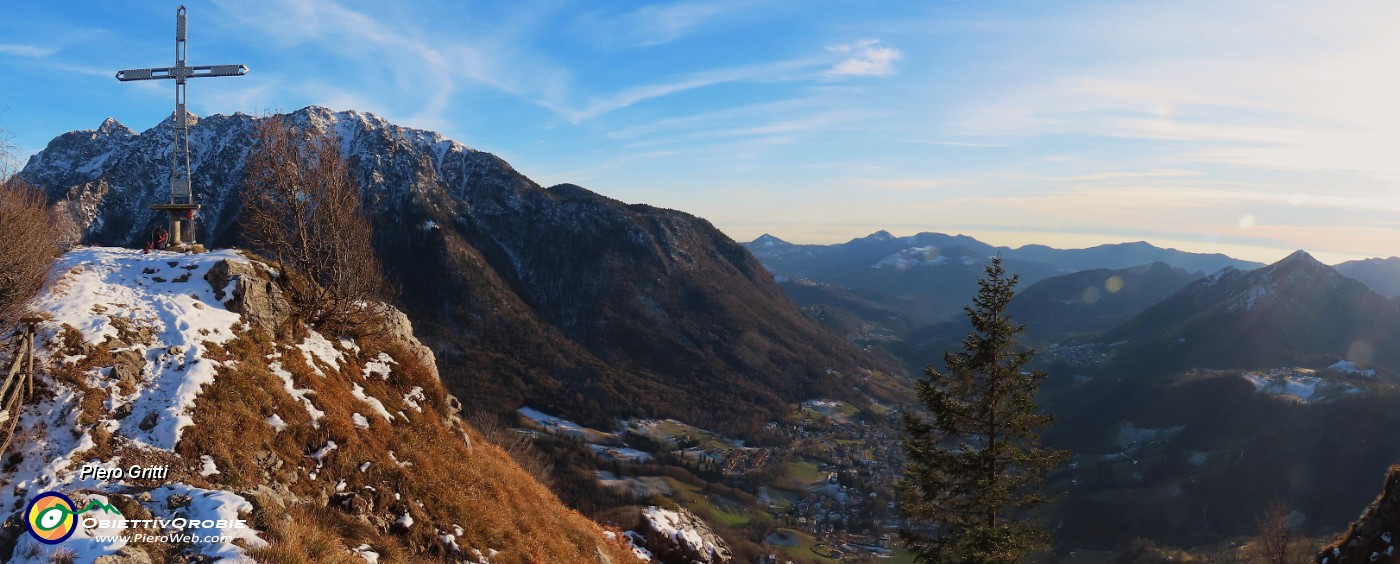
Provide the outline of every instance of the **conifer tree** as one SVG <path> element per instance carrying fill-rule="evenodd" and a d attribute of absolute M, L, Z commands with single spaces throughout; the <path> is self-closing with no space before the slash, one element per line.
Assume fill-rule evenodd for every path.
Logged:
<path fill-rule="evenodd" d="M 1042 447 L 1036 430 L 1051 424 L 1053 417 L 1039 413 L 1034 397 L 1045 372 L 1022 370 L 1032 353 L 1020 347 L 1015 339 L 1026 328 L 1014 324 L 1006 312 L 1019 277 L 1007 277 L 997 256 L 979 282 L 979 293 L 965 310 L 974 328 L 962 343 L 962 351 L 944 353 L 945 373 L 926 367 L 927 378 L 916 382 L 917 395 L 931 417 L 906 413 L 903 444 L 909 459 L 900 486 L 902 513 L 927 532 L 901 530 L 901 535 L 922 562 L 1013 562 L 1049 547 L 1049 535 L 1032 522 L 1029 510 L 1046 499 L 1039 491 L 1046 472 L 1064 462 L 1069 453 Z"/>

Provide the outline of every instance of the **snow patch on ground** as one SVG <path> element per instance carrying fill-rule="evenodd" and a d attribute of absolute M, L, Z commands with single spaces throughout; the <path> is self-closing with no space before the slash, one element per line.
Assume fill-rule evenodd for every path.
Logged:
<path fill-rule="evenodd" d="M 948 264 L 948 257 L 941 255 L 939 249 L 933 246 L 924 246 L 920 247 L 912 247 L 887 256 L 876 262 L 871 268 L 878 269 L 889 267 L 898 270 L 905 270 L 919 266 L 932 266 Z"/>
<path fill-rule="evenodd" d="M 329 454 L 338 448 L 338 446 L 333 440 L 327 442 L 324 446 L 319 449 L 308 456 L 319 463 Z"/>
<path fill-rule="evenodd" d="M 277 432 L 280 432 L 288 426 L 283 419 L 277 414 L 274 414 L 266 418 L 265 422 Z"/>
<path fill-rule="evenodd" d="M 316 394 L 313 390 L 300 388 L 296 388 L 291 373 L 284 369 L 279 362 L 271 362 L 268 369 L 283 382 L 284 391 L 302 403 L 306 409 L 311 419 L 313 428 L 319 428 L 319 420 L 326 415 L 314 405 L 308 396 Z M 281 421 L 280 416 L 277 421 Z"/>
<path fill-rule="evenodd" d="M 422 408 L 420 402 L 426 401 L 426 396 L 422 387 L 420 386 L 414 386 L 410 391 L 403 396 L 404 402 L 413 409 L 418 412 L 422 413 Z"/>
<path fill-rule="evenodd" d="M 719 549 L 714 544 L 706 542 L 700 533 L 684 525 L 688 520 L 677 512 L 650 505 L 643 512 L 642 517 L 649 522 L 652 528 L 662 535 L 669 538 L 678 545 L 690 546 L 694 554 L 705 554 L 718 555 Z"/>
<path fill-rule="evenodd" d="M 248 262 L 233 250 L 190 255 L 160 251 L 148 253 L 116 248 L 77 248 L 57 260 L 45 288 L 32 304 L 48 318 L 39 324 L 38 364 L 49 367 L 77 362 L 83 359 L 55 349 L 68 326 L 78 331 L 82 342 L 137 353 L 144 361 L 131 394 L 123 394 L 106 366 L 85 373 L 86 382 L 110 397 L 103 407 L 110 414 L 131 409 L 123 419 L 105 418 L 92 424 L 79 424 L 81 393 L 42 370 L 35 376 L 47 391 L 22 409 L 12 446 L 14 465 L 6 469 L 0 491 L 0 511 L 20 511 L 33 495 L 46 491 L 68 492 L 81 507 L 91 501 L 110 502 L 105 493 L 126 489 L 120 481 L 78 478 L 81 465 L 98 462 L 85 454 L 95 445 L 89 430 L 101 426 L 136 449 L 173 450 L 184 428 L 192 424 L 190 413 L 205 385 L 213 381 L 220 363 L 205 360 L 206 344 L 221 344 L 231 339 L 240 316 L 226 309 L 203 277 L 218 261 Z M 138 501 L 159 518 L 183 517 L 194 522 L 226 520 L 231 525 L 253 507 L 244 498 L 230 492 L 205 490 L 177 482 L 151 491 L 150 501 Z M 36 546 L 29 535 L 21 535 L 15 554 L 18 559 L 48 561 L 61 552 L 83 563 L 118 551 L 125 542 L 97 542 L 96 537 L 120 537 L 118 529 L 130 524 L 118 513 L 101 512 L 100 520 L 111 522 L 104 528 L 86 530 L 81 527 L 64 544 Z M 197 525 L 182 531 L 204 539 L 223 535 L 253 548 L 267 545 L 254 529 Z M 196 542 L 187 550 L 217 560 L 246 561 L 245 549 L 231 543 Z M 219 472 L 211 456 L 202 456 L 199 465 L 204 477 Z M 189 496 L 189 503 L 172 508 L 167 503 L 174 494 Z M 108 341 L 124 338 L 128 341 L 118 345 Z"/>
<path fill-rule="evenodd" d="M 351 550 L 351 554 L 359 557 L 369 564 L 378 564 L 379 560 L 379 554 L 373 550 L 370 544 L 362 544 L 361 545 Z"/>
<path fill-rule="evenodd" d="M 334 344 L 319 333 L 313 330 L 297 348 L 302 351 L 308 365 L 320 376 L 325 375 L 321 367 L 316 361 L 318 360 L 325 365 L 337 370 L 344 355 Z"/>
<path fill-rule="evenodd" d="M 595 455 L 604 460 L 610 461 L 615 460 L 621 462 L 642 463 L 652 460 L 652 455 L 646 452 L 635 449 L 623 447 L 618 447 L 595 444 L 588 444 L 589 447 Z"/>
<path fill-rule="evenodd" d="M 42 338 L 54 344 L 66 324 L 78 330 L 86 343 L 93 344 L 121 337 L 119 326 L 150 330 L 149 342 L 127 343 L 146 360 L 136 392 L 123 396 L 112 386 L 113 408 L 129 404 L 132 413 L 120 421 L 119 433 L 138 444 L 172 451 L 183 429 L 193 423 L 189 413 L 204 386 L 214 380 L 216 364 L 202 360 L 205 342 L 220 344 L 233 337 L 233 326 L 241 319 L 214 296 L 213 288 L 202 278 L 212 266 L 223 260 L 248 262 L 233 250 L 189 255 L 158 251 L 145 254 L 135 250 L 112 248 L 78 248 L 57 259 L 49 283 L 32 304 L 50 319 L 38 325 Z"/>
<path fill-rule="evenodd" d="M 1320 375 L 1317 371 L 1305 368 L 1275 368 L 1264 370 L 1245 372 L 1241 376 L 1254 385 L 1257 392 L 1303 403 L 1327 402 L 1341 396 L 1367 392 L 1371 387 L 1362 382 L 1359 388 L 1354 380 L 1349 380 L 1324 373 Z M 1374 370 L 1362 370 L 1353 363 L 1346 361 L 1341 361 L 1329 367 L 1332 371 L 1369 378 L 1374 377 Z"/>
<path fill-rule="evenodd" d="M 229 491 L 209 490 L 178 483 L 151 490 L 151 502 L 144 505 L 159 517 L 169 519 L 184 517 L 190 522 L 183 532 L 205 538 L 222 536 L 232 541 L 242 540 L 249 548 L 259 548 L 267 546 L 267 542 L 258 536 L 256 529 L 235 527 L 241 513 L 245 514 L 253 512 L 252 504 L 241 496 Z M 241 548 L 231 542 L 210 542 L 197 544 L 193 548 L 196 553 L 212 557 L 217 560 L 243 561 L 247 559 Z M 190 500 L 187 507 L 172 509 L 168 499 L 176 495 L 188 496 Z M 219 527 L 220 522 L 231 526 Z"/>
<path fill-rule="evenodd" d="M 1358 364 L 1347 360 L 1340 360 L 1327 368 L 1339 372 L 1371 377 L 1375 376 L 1376 373 L 1374 369 L 1361 369 Z"/>
<path fill-rule="evenodd" d="M 376 359 L 368 362 L 363 368 L 362 375 L 367 379 L 377 375 L 382 380 L 387 380 L 392 370 L 392 365 L 397 363 L 391 356 L 386 353 L 380 352 Z"/>
<path fill-rule="evenodd" d="M 387 421 L 393 423 L 393 416 L 389 413 L 380 400 L 366 394 L 363 387 L 358 384 L 352 383 L 352 395 L 364 402 L 372 408 Z"/>
<path fill-rule="evenodd" d="M 535 425 L 549 433 L 570 438 L 580 438 L 589 442 L 601 441 L 613 437 L 614 435 L 589 428 L 583 427 L 571 421 L 549 415 L 529 407 L 521 407 L 516 411 Z"/>

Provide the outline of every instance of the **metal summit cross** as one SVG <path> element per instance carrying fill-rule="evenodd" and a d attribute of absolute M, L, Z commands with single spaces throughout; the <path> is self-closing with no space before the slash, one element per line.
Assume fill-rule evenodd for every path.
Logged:
<path fill-rule="evenodd" d="M 171 199 L 169 204 L 155 204 L 150 207 L 155 210 L 163 210 L 169 213 L 169 246 L 195 245 L 194 212 L 201 207 L 194 200 L 191 183 L 188 130 L 188 115 L 186 109 L 186 80 L 190 78 L 232 76 L 242 76 L 248 72 L 248 67 L 241 65 L 186 66 L 186 8 L 180 5 L 176 12 L 176 63 L 174 67 L 123 70 L 116 73 L 116 78 L 122 82 L 130 81 L 164 79 L 174 79 L 176 84 L 176 97 L 173 117 L 174 133 L 172 145 L 171 182 Z M 188 241 L 184 240 L 183 234 L 188 234 Z"/>

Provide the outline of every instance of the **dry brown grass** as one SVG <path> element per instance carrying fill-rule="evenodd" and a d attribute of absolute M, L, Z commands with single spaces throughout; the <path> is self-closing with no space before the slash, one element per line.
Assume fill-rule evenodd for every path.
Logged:
<path fill-rule="evenodd" d="M 315 511 L 306 506 L 298 506 L 269 519 L 266 525 L 266 536 L 271 541 L 268 547 L 249 551 L 249 555 L 261 562 L 335 564 L 348 561 L 345 537 L 335 521 L 336 514 L 323 511 Z M 403 562 L 400 554 L 389 555 L 381 548 L 388 545 L 364 542 L 371 545 L 381 557 L 380 562 Z"/>
<path fill-rule="evenodd" d="M 280 483 L 301 499 L 283 511 L 272 502 L 247 493 L 259 508 L 252 518 L 272 544 L 255 554 L 270 561 L 313 562 L 344 561 L 352 547 L 369 543 L 384 561 L 443 561 L 460 557 L 449 552 L 438 535 L 462 528 L 456 542 L 465 550 L 500 550 L 492 562 L 591 562 L 600 549 L 615 562 L 631 561 L 624 547 L 606 540 L 600 527 L 560 503 L 556 497 L 470 426 L 452 422 L 445 390 L 407 347 L 373 335 L 359 339 L 360 353 L 346 357 L 340 372 L 317 376 L 298 350 L 272 342 L 257 334 L 245 334 L 208 354 L 213 360 L 234 360 L 203 392 L 194 411 L 195 424 L 186 429 L 177 450 L 187 461 L 211 455 L 222 473 L 205 478 L 191 477 L 192 483 L 244 491 L 266 483 Z M 302 404 L 284 392 L 281 381 L 268 370 L 267 356 L 276 353 L 298 388 L 313 389 L 312 402 L 326 414 L 316 429 Z M 362 377 L 362 366 L 383 350 L 397 361 L 388 380 Z M 341 506 L 335 487 L 344 480 L 343 493 L 357 494 L 374 508 L 361 516 Z M 381 402 L 396 420 L 391 424 L 350 392 L 352 381 Z M 415 385 L 425 390 L 420 413 L 402 399 Z M 334 440 L 338 448 L 318 463 L 307 455 L 326 445 Z M 407 512 L 415 523 L 408 531 L 393 530 L 392 523 Z M 276 433 L 264 420 L 275 412 L 288 426 Z M 355 412 L 368 419 L 370 427 L 362 430 L 351 423 Z M 281 469 L 269 470 L 269 456 L 281 461 Z"/>

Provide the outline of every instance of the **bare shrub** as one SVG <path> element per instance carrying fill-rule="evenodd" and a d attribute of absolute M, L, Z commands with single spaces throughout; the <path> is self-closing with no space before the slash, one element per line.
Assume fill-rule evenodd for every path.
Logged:
<path fill-rule="evenodd" d="M 29 302 L 40 289 L 58 250 L 53 219 L 43 193 L 38 189 L 14 176 L 0 183 L 0 328 L 9 327 L 18 320 Z"/>
<path fill-rule="evenodd" d="M 502 448 L 514 462 L 540 483 L 551 488 L 554 482 L 552 461 L 535 445 L 534 440 L 527 435 L 513 430 L 503 423 L 499 415 L 478 411 L 467 418 L 469 424 L 482 434 L 489 441 Z"/>
<path fill-rule="evenodd" d="M 383 296 L 382 267 L 371 246 L 371 223 L 362 215 L 360 189 L 340 155 L 335 135 L 296 128 L 279 117 L 270 117 L 259 123 L 254 135 L 255 146 L 247 161 L 241 220 L 247 242 L 256 250 L 280 262 L 282 269 L 281 283 L 287 289 L 298 317 L 313 326 L 352 331 L 372 325 L 382 312 L 379 301 Z"/>
<path fill-rule="evenodd" d="M 1260 518 L 1258 536 L 1254 544 L 1250 561 L 1272 564 L 1300 564 L 1309 560 L 1312 550 L 1307 540 L 1287 521 L 1290 511 L 1284 503 L 1276 500 L 1269 507 L 1264 516 Z"/>

